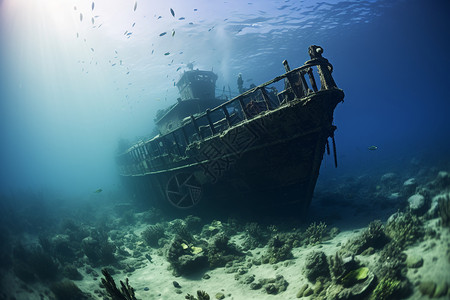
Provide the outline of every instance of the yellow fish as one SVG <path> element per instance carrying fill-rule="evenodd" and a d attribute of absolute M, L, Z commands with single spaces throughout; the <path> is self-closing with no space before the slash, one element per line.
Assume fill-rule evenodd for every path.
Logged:
<path fill-rule="evenodd" d="M 367 150 L 373 150 L 371 151 L 376 150 L 379 148 L 376 146 L 371 146 L 367 148 L 369 149 Z"/>

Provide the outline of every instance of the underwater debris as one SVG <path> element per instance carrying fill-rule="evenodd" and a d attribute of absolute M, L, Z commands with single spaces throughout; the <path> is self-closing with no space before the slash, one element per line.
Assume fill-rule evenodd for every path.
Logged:
<path fill-rule="evenodd" d="M 138 300 L 135 296 L 134 289 L 129 285 L 129 281 L 127 277 L 125 283 L 122 282 L 124 281 L 120 281 L 121 287 L 120 291 L 116 285 L 114 280 L 111 275 L 110 275 L 106 269 L 102 269 L 102 273 L 105 277 L 101 279 L 102 284 L 109 296 L 110 296 L 111 300 Z"/>

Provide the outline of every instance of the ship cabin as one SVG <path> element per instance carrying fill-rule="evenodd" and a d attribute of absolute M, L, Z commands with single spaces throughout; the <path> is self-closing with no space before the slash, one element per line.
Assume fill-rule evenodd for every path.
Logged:
<path fill-rule="evenodd" d="M 181 97 L 177 99 L 178 101 L 159 116 L 158 115 L 155 121 L 161 135 L 163 135 L 177 128 L 183 124 L 183 120 L 192 116 L 203 112 L 207 109 L 212 108 L 222 103 L 223 102 L 215 98 L 215 86 L 217 78 L 217 75 L 211 71 L 191 70 L 183 73 L 177 84 L 178 89 Z"/>

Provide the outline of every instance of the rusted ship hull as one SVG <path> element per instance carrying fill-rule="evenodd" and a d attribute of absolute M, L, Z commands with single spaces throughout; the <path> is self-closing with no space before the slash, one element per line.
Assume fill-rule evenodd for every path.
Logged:
<path fill-rule="evenodd" d="M 300 67 L 298 72 L 287 72 L 284 77 L 287 84 L 286 90 L 278 94 L 278 105 L 274 105 L 274 98 L 267 95 L 265 88 L 268 84 L 261 85 L 245 95 L 240 96 L 212 111 L 223 111 L 224 115 L 223 119 L 213 118 L 209 110 L 205 116 L 208 134 L 202 133 L 202 128 L 194 117 L 192 123 L 197 140 L 190 140 L 191 135 L 187 128 L 180 128 L 178 134 L 172 133 L 173 142 L 164 141 L 172 150 L 166 153 L 160 150 L 162 143 L 156 144 L 159 152 L 155 155 L 150 141 L 142 143 L 140 151 L 135 155 L 134 164 L 122 164 L 122 176 L 127 186 L 140 198 L 158 205 L 175 207 L 181 209 L 201 208 L 262 209 L 294 205 L 303 210 L 308 207 L 312 198 L 328 138 L 333 136 L 335 128 L 333 124 L 333 113 L 337 104 L 343 100 L 344 94 L 335 85 L 331 78 L 331 68 L 324 69 L 329 63 L 323 59 L 317 62 L 321 83 L 320 91 L 316 86 L 314 78 L 309 77 L 312 87 L 308 88 L 304 77 L 310 69 Z M 243 100 L 259 90 L 264 108 L 252 113 L 249 108 L 250 99 L 246 104 Z M 243 114 L 236 122 L 229 114 L 226 105 L 232 105 L 233 100 L 239 104 Z"/>

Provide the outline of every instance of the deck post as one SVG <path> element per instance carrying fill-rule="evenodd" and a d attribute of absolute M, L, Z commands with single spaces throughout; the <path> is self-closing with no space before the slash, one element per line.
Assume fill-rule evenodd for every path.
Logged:
<path fill-rule="evenodd" d="M 185 125 L 181 126 L 181 128 L 185 142 L 186 146 L 190 145 L 189 144 L 189 140 L 186 132 Z"/>
<path fill-rule="evenodd" d="M 250 116 L 249 115 L 245 108 L 245 106 L 243 102 L 243 100 L 240 96 L 238 99 L 238 100 L 241 108 L 244 114 L 244 116 L 246 120 L 249 119 Z"/>
<path fill-rule="evenodd" d="M 196 121 L 195 117 L 192 115 L 190 115 L 191 120 L 196 132 L 200 138 L 202 141 L 203 139 L 203 137 Z"/>
<path fill-rule="evenodd" d="M 217 132 L 211 119 L 210 113 L 210 109 L 207 109 L 206 112 L 206 117 L 208 121 L 212 136 L 213 134 L 214 136 Z"/>
<path fill-rule="evenodd" d="M 308 68 L 307 74 L 308 73 L 309 80 L 314 91 L 315 92 L 319 91 L 318 90 L 318 89 L 314 76 L 312 69 L 313 68 Z"/>
<path fill-rule="evenodd" d="M 295 97 L 298 98 L 299 98 L 299 96 L 295 88 L 295 84 L 293 83 L 291 75 L 287 75 L 286 77 L 288 85 L 288 86 L 292 91 Z M 282 62 L 284 66 L 286 72 L 289 72 L 291 70 L 287 61 L 288 60 L 285 60 Z"/>
<path fill-rule="evenodd" d="M 222 108 L 224 114 L 228 125 L 228 129 L 229 128 L 232 126 L 230 117 L 227 109 L 225 105 L 223 105 Z"/>
<path fill-rule="evenodd" d="M 182 156 L 181 151 L 181 149 L 175 134 L 175 131 L 172 131 L 172 136 L 176 145 L 178 154 L 181 156 Z"/>
<path fill-rule="evenodd" d="M 267 110 L 272 110 L 272 106 L 270 102 L 270 99 L 264 86 L 263 88 L 262 86 L 261 91 L 262 95 L 266 105 Z"/>

